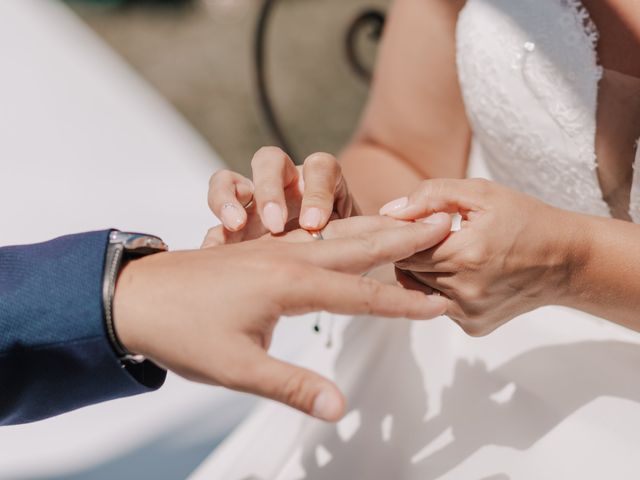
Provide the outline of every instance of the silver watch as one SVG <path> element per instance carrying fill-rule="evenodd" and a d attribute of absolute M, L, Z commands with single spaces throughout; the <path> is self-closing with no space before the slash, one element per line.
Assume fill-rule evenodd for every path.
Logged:
<path fill-rule="evenodd" d="M 122 363 L 139 363 L 146 361 L 144 357 L 128 351 L 120 341 L 115 330 L 113 319 L 113 304 L 116 282 L 124 260 L 133 259 L 156 253 L 167 251 L 168 247 L 160 238 L 147 234 L 123 232 L 113 230 L 110 234 L 106 255 L 103 282 L 103 303 L 106 331 L 112 347 Z"/>

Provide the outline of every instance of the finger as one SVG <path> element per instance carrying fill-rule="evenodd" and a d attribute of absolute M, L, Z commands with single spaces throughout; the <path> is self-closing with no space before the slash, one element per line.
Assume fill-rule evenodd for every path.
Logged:
<path fill-rule="evenodd" d="M 396 267 L 404 271 L 423 272 L 435 272 L 442 273 L 455 271 L 459 268 L 451 261 L 450 248 L 446 248 L 441 244 L 433 248 L 423 251 L 404 259 L 395 262 Z"/>
<path fill-rule="evenodd" d="M 201 246 L 202 249 L 215 247 L 225 243 L 224 233 L 223 235 L 224 228 L 218 226 L 212 228 L 208 230 Z"/>
<path fill-rule="evenodd" d="M 202 249 L 216 247 L 216 246 L 227 245 L 237 243 L 244 241 L 248 238 L 252 238 L 250 235 L 252 234 L 251 227 L 246 227 L 239 231 L 232 231 L 222 226 L 218 226 L 209 229 L 201 246 Z"/>
<path fill-rule="evenodd" d="M 340 238 L 373 232 L 383 229 L 408 225 L 409 222 L 395 219 L 378 215 L 354 217 L 346 219 L 336 219 L 335 213 L 329 224 L 321 232 L 323 238 L 328 239 Z M 308 243 L 314 240 L 307 230 L 300 229 L 288 232 L 284 235 L 277 237 L 277 240 L 293 243 Z"/>
<path fill-rule="evenodd" d="M 339 218 L 347 218 L 351 216 L 361 215 L 362 213 L 360 208 L 355 200 L 349 191 L 345 178 L 341 176 L 338 182 L 334 196 L 334 210 L 338 215 Z"/>
<path fill-rule="evenodd" d="M 477 240 L 477 236 L 468 233 L 472 231 L 463 229 L 457 232 L 452 232 L 444 243 L 443 242 L 431 249 L 416 253 L 411 257 L 395 262 L 399 269 L 422 273 L 434 272 L 432 273 L 439 273 L 458 272 L 474 266 L 479 261 L 476 257 L 480 258 L 482 254 L 482 243 Z"/>
<path fill-rule="evenodd" d="M 392 263 L 411 256 L 418 252 L 431 248 L 444 240 L 450 233 L 450 218 L 448 214 L 441 213 L 432 217 L 429 223 L 416 222 L 393 228 L 387 228 L 376 231 L 364 233 L 355 233 L 351 236 L 297 247 L 304 250 L 307 260 L 319 266 L 333 270 L 354 273 L 361 273 L 369 271 L 374 268 L 388 263 Z"/>
<path fill-rule="evenodd" d="M 395 275 L 396 279 L 400 285 L 407 289 L 412 290 L 419 291 L 424 293 L 428 295 L 436 294 L 437 296 L 440 292 L 429 286 L 420 282 L 408 271 L 404 271 L 398 268 L 395 268 Z"/>
<path fill-rule="evenodd" d="M 452 179 L 436 179 L 423 181 L 420 187 L 409 196 L 388 203 L 380 209 L 380 214 L 406 220 L 415 219 L 428 216 L 436 212 L 463 213 L 480 209 L 482 200 L 488 190 L 488 182 L 480 179 L 468 179 L 464 180 Z"/>
<path fill-rule="evenodd" d="M 420 284 L 442 293 L 450 297 L 453 293 L 453 278 L 454 274 L 450 273 L 423 273 L 414 271 L 410 273 L 414 280 Z"/>
<path fill-rule="evenodd" d="M 284 314 L 296 314 L 317 311 L 326 311 L 338 314 L 355 315 L 370 315 L 421 320 L 430 319 L 440 315 L 445 311 L 446 305 L 441 297 L 428 296 L 418 292 L 406 290 L 396 286 L 387 285 L 367 277 L 358 276 L 327 270 L 309 265 L 296 282 L 295 295 L 288 291 L 286 296 L 281 299 Z"/>
<path fill-rule="evenodd" d="M 428 295 L 438 296 L 445 303 L 446 307 L 444 314 L 449 317 L 457 323 L 459 323 L 457 319 L 461 318 L 461 310 L 457 303 L 447 296 L 446 292 L 430 286 L 424 282 L 425 279 L 421 280 L 419 275 L 396 268 L 395 271 L 398 282 L 406 289 L 422 292 Z M 433 285 L 438 283 L 436 281 L 432 281 Z"/>
<path fill-rule="evenodd" d="M 307 230 L 319 230 L 325 227 L 334 208 L 336 190 L 339 184 L 342 176 L 341 169 L 336 158 L 332 155 L 325 153 L 314 153 L 305 160 L 303 167 L 304 191 L 300 214 L 300 226 Z M 343 187 L 341 193 L 346 193 Z"/>
<path fill-rule="evenodd" d="M 254 194 L 259 214 L 265 227 L 272 233 L 277 234 L 283 232 L 288 218 L 288 214 L 285 193 L 285 189 L 297 183 L 299 177 L 298 171 L 290 157 L 283 151 L 276 147 L 262 147 L 254 156 L 252 160 L 253 180 L 255 188 Z"/>
<path fill-rule="evenodd" d="M 253 197 L 253 185 L 250 180 L 237 173 L 226 170 L 222 170 L 214 174 L 211 178 L 208 199 L 209 205 L 214 214 L 218 217 L 226 228 L 232 231 L 237 231 L 241 229 L 245 226 L 247 219 L 247 215 L 244 206 L 250 202 Z"/>
<path fill-rule="evenodd" d="M 315 372 L 292 365 L 269 356 L 263 350 L 257 349 L 242 354 L 249 356 L 250 367 L 240 389 L 247 392 L 278 401 L 322 420 L 334 422 L 339 420 L 344 415 L 346 403 L 344 397 L 335 384 Z"/>

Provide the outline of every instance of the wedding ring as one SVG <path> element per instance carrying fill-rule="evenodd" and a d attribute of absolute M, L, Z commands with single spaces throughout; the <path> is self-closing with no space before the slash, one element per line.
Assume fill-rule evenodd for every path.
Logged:
<path fill-rule="evenodd" d="M 245 210 L 248 209 L 254 205 L 254 197 L 252 193 L 251 199 L 246 203 L 248 204 L 244 205 L 243 206 L 243 207 Z"/>
<path fill-rule="evenodd" d="M 317 231 L 313 231 L 309 232 L 313 239 L 317 241 L 325 240 L 324 239 L 321 229 Z"/>

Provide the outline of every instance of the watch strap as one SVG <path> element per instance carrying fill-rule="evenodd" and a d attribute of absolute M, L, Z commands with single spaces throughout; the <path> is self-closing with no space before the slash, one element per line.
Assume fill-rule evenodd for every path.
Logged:
<path fill-rule="evenodd" d="M 127 350 L 120 340 L 115 329 L 113 314 L 113 302 L 117 280 L 124 261 L 169 250 L 167 246 L 160 238 L 146 234 L 122 232 L 115 230 L 110 233 L 105 260 L 105 265 L 103 283 L 103 301 L 106 332 L 110 343 L 119 360 L 124 364 L 129 363 L 137 364 L 145 361 L 144 356 L 133 353 Z"/>

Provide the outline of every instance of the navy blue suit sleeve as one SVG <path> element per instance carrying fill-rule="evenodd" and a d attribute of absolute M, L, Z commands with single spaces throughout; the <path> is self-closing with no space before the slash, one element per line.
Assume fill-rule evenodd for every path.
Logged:
<path fill-rule="evenodd" d="M 161 387 L 167 372 L 148 362 L 132 367 L 122 368 L 111 347 L 105 329 L 101 291 L 105 256 L 110 231 L 102 231 L 66 236 L 40 244 L 0 248 L 0 425 L 25 423 L 41 419 L 102 401 L 146 392 Z"/>

